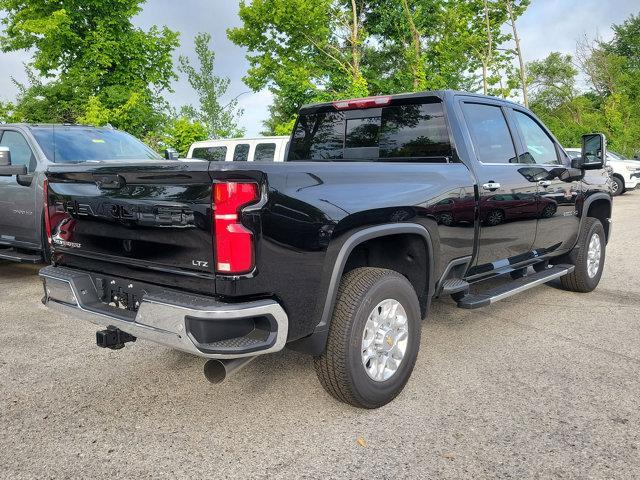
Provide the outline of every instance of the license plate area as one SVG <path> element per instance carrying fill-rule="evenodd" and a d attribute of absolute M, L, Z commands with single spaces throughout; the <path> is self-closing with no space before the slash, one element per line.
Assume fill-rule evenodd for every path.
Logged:
<path fill-rule="evenodd" d="M 95 283 L 99 301 L 104 305 L 113 308 L 130 312 L 137 312 L 139 308 L 146 291 L 143 287 L 138 285 L 134 282 L 123 279 L 95 277 Z"/>

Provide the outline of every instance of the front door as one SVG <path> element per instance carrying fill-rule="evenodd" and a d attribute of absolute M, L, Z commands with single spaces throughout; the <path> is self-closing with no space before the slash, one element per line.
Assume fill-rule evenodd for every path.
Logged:
<path fill-rule="evenodd" d="M 11 155 L 12 165 L 17 166 L 27 165 L 29 175 L 20 177 L 21 185 L 16 176 L 0 176 L 0 244 L 32 247 L 40 245 L 37 226 L 36 190 L 37 184 L 33 176 L 37 164 L 35 157 L 26 139 L 20 132 L 13 130 L 0 130 L 0 146 L 9 148 Z"/>
<path fill-rule="evenodd" d="M 557 251 L 566 251 L 576 243 L 580 222 L 576 206 L 576 202 L 581 194 L 581 180 L 570 173 L 570 159 L 566 156 L 550 134 L 535 118 L 525 111 L 514 109 L 509 113 L 520 136 L 524 153 L 521 157 L 530 164 L 530 172 L 535 172 L 537 183 L 537 231 L 533 247 L 537 255 L 545 255 Z"/>
<path fill-rule="evenodd" d="M 463 102 L 461 106 L 466 125 L 469 131 L 477 161 L 475 165 L 479 191 L 479 208 L 480 236 L 476 264 L 469 273 L 473 275 L 488 272 L 520 262 L 531 256 L 531 252 L 536 234 L 537 183 L 521 173 L 515 142 L 515 132 L 511 131 L 503 107 L 498 104 L 475 99 Z"/>

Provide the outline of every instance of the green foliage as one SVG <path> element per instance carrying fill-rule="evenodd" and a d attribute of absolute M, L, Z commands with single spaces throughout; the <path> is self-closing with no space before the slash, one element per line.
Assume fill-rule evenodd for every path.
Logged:
<path fill-rule="evenodd" d="M 551 53 L 545 60 L 528 63 L 528 73 L 532 89 L 531 107 L 551 129 L 565 146 L 579 146 L 581 135 L 592 132 L 602 132 L 606 134 L 611 149 L 628 156 L 640 153 L 640 62 L 638 57 L 640 42 L 640 16 L 631 16 L 625 23 L 613 27 L 615 35 L 611 42 L 587 42 L 579 45 L 578 52 L 579 65 L 588 82 L 589 89 L 584 92 L 579 91 L 576 80 L 578 73 L 571 56 Z"/>
<path fill-rule="evenodd" d="M 287 99 L 276 104 L 269 129 L 275 131 L 290 123 L 299 107 L 307 102 L 366 95 L 370 93 L 368 82 L 364 76 L 361 62 L 368 47 L 362 23 L 363 6 L 361 1 L 341 2 L 330 0 L 253 0 L 250 4 L 241 0 L 239 13 L 243 26 L 228 30 L 228 37 L 234 42 L 248 49 L 250 67 L 244 82 L 256 91 L 268 86 L 276 97 Z"/>
<path fill-rule="evenodd" d="M 200 65 L 198 69 L 192 65 L 187 57 L 180 55 L 180 71 L 186 75 L 191 86 L 197 93 L 200 100 L 199 109 L 189 106 L 184 108 L 183 112 L 189 117 L 195 119 L 206 128 L 208 135 L 212 138 L 239 137 L 244 135 L 244 129 L 238 127 L 238 118 L 243 112 L 238 107 L 237 99 L 232 100 L 226 104 L 221 104 L 221 99 L 227 92 L 230 85 L 230 79 L 216 76 L 214 72 L 215 52 L 210 49 L 211 35 L 207 33 L 200 33 L 195 38 L 195 50 Z"/>
<path fill-rule="evenodd" d="M 110 123 L 135 135 L 144 136 L 161 125 L 166 104 L 160 98 L 163 91 L 170 90 L 171 82 L 176 78 L 173 69 L 171 54 L 178 44 L 178 35 L 167 28 L 152 27 L 148 32 L 134 27 L 130 19 L 140 11 L 142 0 L 60 0 L 53 2 L 46 0 L 0 0 L 0 8 L 7 13 L 2 20 L 5 29 L 0 38 L 0 46 L 4 52 L 28 49 L 33 51 L 29 72 L 29 85 L 21 85 L 13 117 L 26 121 L 76 122 L 82 119 Z"/>
<path fill-rule="evenodd" d="M 234 43 L 247 48 L 250 67 L 244 81 L 255 91 L 268 87 L 276 98 L 265 126 L 267 133 L 289 133 L 296 113 L 303 104 L 352 97 L 446 88 L 476 90 L 483 85 L 491 93 L 508 96 L 518 85 L 517 75 L 510 63 L 513 58 L 513 50 L 499 48 L 511 38 L 502 29 L 508 17 L 504 0 L 316 0 L 255 0 L 240 2 L 241 26 L 228 30 L 228 36 Z M 515 17 L 523 13 L 529 1 L 516 1 L 513 8 Z"/>
<path fill-rule="evenodd" d="M 195 142 L 207 139 L 208 135 L 208 130 L 201 122 L 194 122 L 187 118 L 180 117 L 171 121 L 166 131 L 166 135 L 164 139 L 165 146 L 174 148 L 184 158 L 187 154 L 190 146 Z"/>

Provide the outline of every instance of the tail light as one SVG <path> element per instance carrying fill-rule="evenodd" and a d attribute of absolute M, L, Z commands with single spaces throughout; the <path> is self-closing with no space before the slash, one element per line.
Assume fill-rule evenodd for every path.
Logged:
<path fill-rule="evenodd" d="M 43 182 L 43 211 L 45 227 L 45 232 L 47 240 L 50 246 L 52 243 L 51 222 L 49 208 L 49 194 L 48 181 L 46 178 Z"/>
<path fill-rule="evenodd" d="M 338 110 L 364 109 L 369 108 L 381 107 L 388 106 L 391 102 L 391 96 L 375 96 L 365 98 L 337 101 L 333 102 L 333 106 Z"/>
<path fill-rule="evenodd" d="M 213 196 L 213 207 L 215 239 L 215 267 L 217 272 L 224 274 L 241 274 L 250 272 L 254 266 L 254 252 L 252 232 L 240 224 L 239 215 L 243 207 L 255 202 L 259 198 L 258 187 L 256 183 L 231 182 L 214 183 Z"/>

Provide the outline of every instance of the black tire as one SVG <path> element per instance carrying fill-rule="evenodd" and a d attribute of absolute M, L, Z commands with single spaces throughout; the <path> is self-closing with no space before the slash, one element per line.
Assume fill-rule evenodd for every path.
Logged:
<path fill-rule="evenodd" d="M 543 210 L 541 214 L 541 218 L 546 219 L 551 218 L 556 214 L 557 210 L 557 206 L 555 204 L 551 204 L 546 206 Z"/>
<path fill-rule="evenodd" d="M 621 177 L 615 175 L 611 177 L 612 179 L 612 196 L 618 196 L 624 193 L 625 190 L 624 181 Z"/>
<path fill-rule="evenodd" d="M 561 284 L 563 288 L 570 291 L 586 293 L 590 292 L 596 288 L 601 278 L 605 260 L 606 246 L 606 239 L 604 229 L 600 221 L 591 217 L 584 218 L 584 224 L 580 233 L 577 244 L 573 251 L 569 255 L 569 263 L 575 265 L 575 270 L 571 273 L 560 278 Z M 593 235 L 598 235 L 601 249 L 601 253 L 596 274 L 591 277 L 588 272 L 589 246 Z"/>
<path fill-rule="evenodd" d="M 338 400 L 357 407 L 366 408 L 378 408 L 390 402 L 402 391 L 413 370 L 419 349 L 421 329 L 421 318 L 419 302 L 414 288 L 405 277 L 395 271 L 378 268 L 357 268 L 344 275 L 340 284 L 331 323 L 325 352 L 314 359 L 314 366 L 319 379 L 325 390 Z M 373 380 L 366 371 L 362 358 L 362 339 L 368 317 L 378 304 L 388 299 L 393 299 L 400 303 L 406 312 L 408 336 L 405 354 L 396 371 L 391 377 L 383 381 Z"/>
<path fill-rule="evenodd" d="M 449 213 L 444 213 L 446 214 L 441 214 L 439 217 L 439 223 L 445 226 L 450 226 L 453 224 L 454 220 L 453 215 Z"/>
<path fill-rule="evenodd" d="M 495 209 L 489 212 L 487 215 L 485 222 L 487 226 L 496 226 L 504 222 L 505 218 L 504 211 Z"/>

